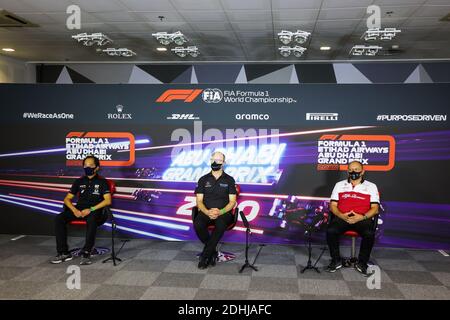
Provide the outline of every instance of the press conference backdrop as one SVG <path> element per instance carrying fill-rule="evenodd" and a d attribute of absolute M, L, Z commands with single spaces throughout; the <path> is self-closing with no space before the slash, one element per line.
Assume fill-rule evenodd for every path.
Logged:
<path fill-rule="evenodd" d="M 0 86 L 2 112 L 0 131 L 2 139 L 0 154 L 0 232 L 12 234 L 53 234 L 53 217 L 61 211 L 63 198 L 74 180 L 82 174 L 81 159 L 90 154 L 99 156 L 102 165 L 101 174 L 117 183 L 117 191 L 113 200 L 113 212 L 117 220 L 119 230 L 128 236 L 167 240 L 196 240 L 191 219 L 191 210 L 195 203 L 194 189 L 198 178 L 210 170 L 209 161 L 212 151 L 220 149 L 226 156 L 225 171 L 235 178 L 241 189 L 237 202 L 252 226 L 252 241 L 262 243 L 293 244 L 303 243 L 305 229 L 314 227 L 316 241 L 323 241 L 325 220 L 329 212 L 329 197 L 335 183 L 345 178 L 348 161 L 359 160 L 366 166 L 366 179 L 377 184 L 380 192 L 382 209 L 377 234 L 377 245 L 383 246 L 450 249 L 450 126 L 447 118 L 450 84 L 370 84 L 188 85 L 75 84 L 71 85 L 43 84 L 36 85 L 8 84 Z M 235 229 L 226 233 L 225 241 L 244 241 L 245 230 L 240 219 Z"/>

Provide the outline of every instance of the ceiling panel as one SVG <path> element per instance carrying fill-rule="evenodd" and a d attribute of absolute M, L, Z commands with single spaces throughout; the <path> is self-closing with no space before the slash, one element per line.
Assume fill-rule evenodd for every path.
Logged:
<path fill-rule="evenodd" d="M 343 8 L 362 7 L 366 7 L 372 4 L 374 0 L 324 0 L 322 4 L 322 8 L 324 9 L 331 8 Z"/>
<path fill-rule="evenodd" d="M 272 0 L 272 3 L 273 9 L 319 9 L 321 6 L 322 0 L 300 0 L 302 1 L 294 0 Z"/>
<path fill-rule="evenodd" d="M 326 20 L 347 19 L 359 19 L 363 18 L 366 14 L 366 8 L 363 8 L 357 7 L 355 8 L 340 8 L 326 9 L 322 9 L 318 17 L 319 20 Z"/>
<path fill-rule="evenodd" d="M 413 16 L 416 17 L 435 17 L 439 19 L 447 15 L 448 14 L 450 14 L 450 0 L 446 1 L 449 5 L 443 5 L 439 6 L 435 5 L 436 6 L 430 6 L 426 5 L 421 7 Z"/>
<path fill-rule="evenodd" d="M 220 10 L 223 8 L 222 7 L 219 0 L 170 0 L 170 1 L 176 9 L 177 10 L 189 10 L 194 11 L 215 10 Z"/>
<path fill-rule="evenodd" d="M 291 10 L 283 10 L 273 11 L 273 18 L 276 20 L 284 21 L 289 20 L 296 20 L 294 21 L 303 20 L 316 20 L 319 13 L 319 10 L 313 9 L 305 9 L 303 10 L 293 9 Z"/>
<path fill-rule="evenodd" d="M 71 3 L 79 5 L 81 9 L 86 11 L 89 12 L 103 12 L 118 11 L 122 11 L 127 8 L 117 0 L 70 0 Z"/>
<path fill-rule="evenodd" d="M 225 10 L 270 10 L 271 8 L 271 1 L 269 0 L 244 0 L 246 1 L 240 0 L 221 0 L 221 2 Z"/>
<path fill-rule="evenodd" d="M 166 11 L 175 10 L 175 8 L 170 1 L 164 0 L 148 0 L 150 1 L 142 0 L 120 0 L 121 3 L 126 7 L 132 11 L 159 11 L 161 10 Z M 95 0 L 91 0 L 94 1 L 95 3 Z"/>
<path fill-rule="evenodd" d="M 183 18 L 190 22 L 206 22 L 227 21 L 227 17 L 224 11 L 206 11 L 208 12 L 200 11 L 179 11 L 179 15 Z"/>
<path fill-rule="evenodd" d="M 261 10 L 248 10 L 236 11 L 232 10 L 234 11 L 228 11 L 227 15 L 229 20 L 232 21 L 239 21 L 254 22 L 256 23 L 262 21 L 271 21 L 272 19 L 272 13 L 271 11 Z"/>

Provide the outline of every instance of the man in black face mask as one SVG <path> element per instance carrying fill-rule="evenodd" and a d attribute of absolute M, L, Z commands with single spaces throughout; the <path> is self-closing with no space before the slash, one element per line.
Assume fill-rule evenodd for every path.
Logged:
<path fill-rule="evenodd" d="M 194 221 L 194 227 L 197 235 L 205 246 L 200 258 L 198 266 L 201 270 L 207 268 L 209 264 L 214 265 L 217 257 L 216 247 L 222 237 L 228 226 L 233 220 L 232 211 L 236 203 L 236 189 L 235 180 L 223 171 L 223 166 L 225 163 L 225 155 L 220 152 L 214 152 L 210 158 L 212 171 L 199 179 L 197 186 L 195 190 L 197 205 L 199 212 Z M 212 224 L 215 226 L 214 231 L 210 234 L 207 227 Z"/>
<path fill-rule="evenodd" d="M 94 246 L 97 226 L 97 220 L 102 208 L 111 205 L 111 196 L 108 183 L 105 179 L 98 176 L 98 171 L 100 167 L 99 159 L 93 156 L 87 156 L 83 161 L 83 166 L 85 175 L 77 179 L 73 184 L 69 192 L 64 199 L 65 210 L 55 217 L 55 227 L 57 250 L 57 256 L 49 262 L 56 264 L 72 260 L 73 258 L 68 249 L 67 240 L 67 230 L 66 226 L 68 222 L 79 219 L 85 220 L 87 224 L 85 245 L 82 251 L 82 259 L 80 264 L 91 264 L 90 254 Z M 75 206 L 72 203 L 72 199 L 78 195 L 78 200 Z"/>
<path fill-rule="evenodd" d="M 356 231 L 362 238 L 359 256 L 355 269 L 364 275 L 367 275 L 367 264 L 373 247 L 375 236 L 372 226 L 373 222 L 371 218 L 378 214 L 380 200 L 378 190 L 376 185 L 364 179 L 364 169 L 362 164 L 357 161 L 352 161 L 348 167 L 348 179 L 338 182 L 335 186 L 332 193 L 330 201 L 330 210 L 336 216 L 329 225 L 327 231 L 327 240 L 332 260 L 327 269 L 328 272 L 334 272 L 342 267 L 342 262 L 339 250 L 339 236 L 347 231 Z"/>

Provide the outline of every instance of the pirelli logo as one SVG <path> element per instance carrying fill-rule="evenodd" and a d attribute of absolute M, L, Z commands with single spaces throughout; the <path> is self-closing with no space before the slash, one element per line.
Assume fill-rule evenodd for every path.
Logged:
<path fill-rule="evenodd" d="M 186 103 L 190 103 L 195 100 L 195 99 L 202 91 L 202 89 L 169 89 L 164 92 L 156 101 L 156 102 L 161 103 L 167 103 L 176 100 L 181 100 Z"/>

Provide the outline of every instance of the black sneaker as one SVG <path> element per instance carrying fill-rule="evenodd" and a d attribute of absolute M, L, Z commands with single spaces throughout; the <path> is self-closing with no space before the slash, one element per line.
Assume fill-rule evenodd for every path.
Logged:
<path fill-rule="evenodd" d="M 215 266 L 218 259 L 218 253 L 219 252 L 215 251 L 210 259 L 210 264 L 211 266 Z"/>
<path fill-rule="evenodd" d="M 81 262 L 80 260 L 80 265 L 91 265 L 92 263 L 91 257 L 90 253 L 86 252 L 83 252 L 82 255 Z"/>
<path fill-rule="evenodd" d="M 367 277 L 370 275 L 367 273 L 368 265 L 365 263 L 361 262 L 357 262 L 354 267 L 358 272 Z"/>
<path fill-rule="evenodd" d="M 199 263 L 198 264 L 198 268 L 201 269 L 206 269 L 210 263 L 210 259 L 209 257 L 205 257 L 201 256 L 200 259 Z"/>
<path fill-rule="evenodd" d="M 50 261 L 51 264 L 59 264 L 64 262 L 69 261 L 73 259 L 73 256 L 69 253 L 65 254 L 59 254 L 51 260 Z"/>
<path fill-rule="evenodd" d="M 335 272 L 343 267 L 342 262 L 342 260 L 332 260 L 331 262 L 326 269 L 326 271 L 330 273 L 334 273 Z"/>

